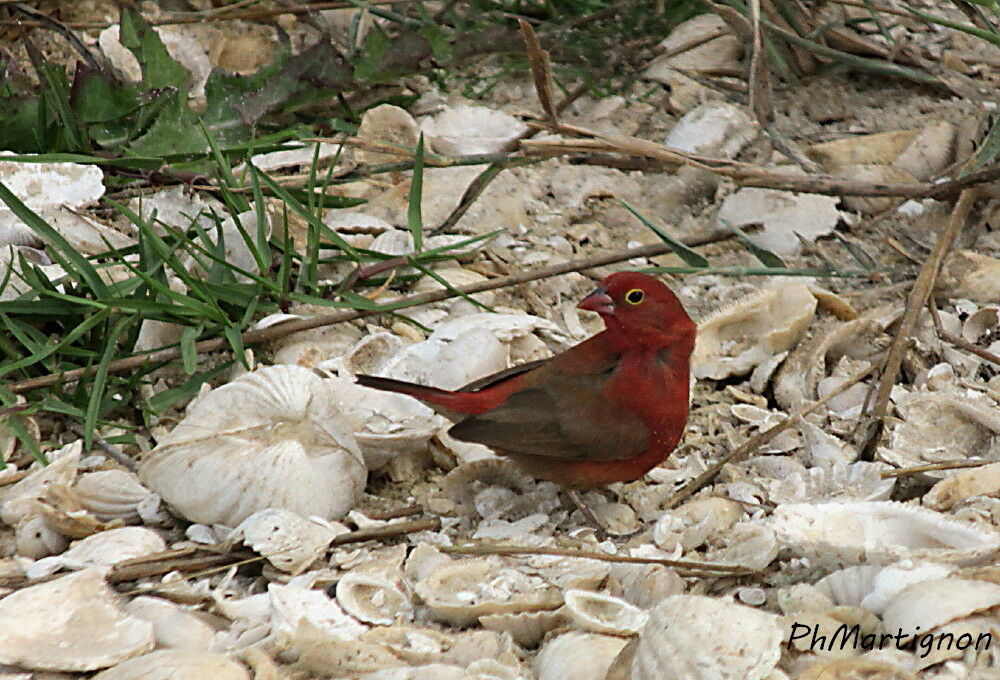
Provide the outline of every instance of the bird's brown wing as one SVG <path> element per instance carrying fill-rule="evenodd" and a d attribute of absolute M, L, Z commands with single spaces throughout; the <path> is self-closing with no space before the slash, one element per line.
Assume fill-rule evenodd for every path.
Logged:
<path fill-rule="evenodd" d="M 458 439 L 482 444 L 502 452 L 567 460 L 613 461 L 635 457 L 647 449 L 648 429 L 634 414 L 622 411 L 602 393 L 614 370 L 613 362 L 608 366 L 602 366 L 599 372 L 584 375 L 563 373 L 558 365 L 551 363 L 535 370 L 525 386 L 496 407 L 482 414 L 468 417 L 452 427 L 449 433 Z"/>

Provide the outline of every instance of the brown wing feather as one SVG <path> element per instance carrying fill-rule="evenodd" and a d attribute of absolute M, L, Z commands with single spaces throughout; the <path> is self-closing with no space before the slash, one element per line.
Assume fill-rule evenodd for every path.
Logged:
<path fill-rule="evenodd" d="M 452 427 L 449 433 L 458 439 L 483 444 L 502 452 L 568 460 L 612 461 L 635 457 L 645 451 L 648 441 L 648 429 L 637 417 L 618 408 L 604 396 L 603 391 L 615 368 L 614 357 L 609 357 L 608 365 L 600 367 L 600 372 L 580 375 L 564 373 L 555 362 L 534 370 L 525 386 L 498 406 L 485 413 L 467 418 Z"/>

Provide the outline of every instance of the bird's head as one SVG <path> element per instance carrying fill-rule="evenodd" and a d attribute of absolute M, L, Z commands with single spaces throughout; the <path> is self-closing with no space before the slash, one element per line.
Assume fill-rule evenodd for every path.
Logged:
<path fill-rule="evenodd" d="M 667 286 L 652 276 L 636 272 L 617 272 L 606 277 L 598 288 L 580 301 L 578 308 L 599 313 L 609 330 L 621 330 L 633 333 L 653 333 L 694 337 L 695 326 L 676 296 Z"/>

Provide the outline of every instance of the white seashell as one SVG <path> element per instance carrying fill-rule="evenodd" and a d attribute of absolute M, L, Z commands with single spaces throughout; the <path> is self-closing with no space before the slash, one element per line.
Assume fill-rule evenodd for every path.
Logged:
<path fill-rule="evenodd" d="M 283 571 L 290 573 L 297 573 L 307 567 L 322 555 L 338 532 L 328 525 L 302 517 L 291 511 L 277 508 L 258 511 L 243 521 L 233 531 L 233 536 L 242 536 L 242 541 L 256 552 L 266 557 L 271 564 Z"/>
<path fill-rule="evenodd" d="M 779 551 L 779 544 L 773 529 L 765 524 L 746 520 L 735 525 L 725 535 L 725 543 L 723 547 L 709 552 L 709 559 L 719 563 L 740 566 L 757 571 L 763 569 L 776 559 Z"/>
<path fill-rule="evenodd" d="M 969 250 L 956 250 L 946 259 L 936 283 L 935 294 L 945 297 L 960 298 L 995 305 L 1000 296 L 1000 260 Z"/>
<path fill-rule="evenodd" d="M 189 521 L 235 526 L 258 510 L 282 507 L 308 517 L 339 518 L 354 506 L 365 486 L 366 472 L 360 452 L 346 420 L 328 400 L 328 391 L 322 380 L 306 368 L 284 365 L 263 368 L 200 396 L 178 426 L 162 440 L 140 467 L 139 477 Z"/>
<path fill-rule="evenodd" d="M 361 636 L 362 640 L 379 644 L 387 648 L 392 654 L 408 664 L 426 664 L 443 659 L 445 654 L 455 642 L 454 636 L 434 628 L 413 626 L 406 624 L 396 623 L 392 626 L 371 628 Z"/>
<path fill-rule="evenodd" d="M 393 578 L 387 573 L 369 573 L 349 572 L 341 578 L 336 587 L 336 597 L 338 602 L 346 612 L 364 623 L 384 625 L 391 625 L 398 619 L 411 620 L 414 612 L 413 605 L 403 587 L 399 578 Z"/>
<path fill-rule="evenodd" d="M 827 593 L 835 604 L 864 608 L 876 614 L 881 615 L 889 601 L 899 592 L 910 585 L 924 581 L 940 579 L 949 576 L 953 569 L 947 565 L 930 562 L 916 562 L 905 560 L 885 567 L 870 565 L 861 565 L 847 568 L 834 572 L 817 582 L 816 587 L 822 592 Z"/>
<path fill-rule="evenodd" d="M 246 667 L 221 654 L 203 651 L 185 650 L 158 650 L 146 655 L 127 660 L 93 677 L 100 680 L 250 680 L 251 676 Z"/>
<path fill-rule="evenodd" d="M 142 527 L 122 527 L 94 534 L 73 543 L 72 547 L 61 556 L 63 565 L 72 569 L 91 567 L 108 567 L 118 562 L 164 551 L 166 547 L 164 540 L 152 530 Z"/>
<path fill-rule="evenodd" d="M 325 640 L 354 640 L 365 630 L 364 626 L 345 613 L 338 603 L 319 590 L 314 590 L 293 584 L 285 585 L 269 583 L 268 588 L 272 634 L 278 639 L 279 643 L 293 647 L 298 644 L 302 635 L 312 638 L 319 637 Z"/>
<path fill-rule="evenodd" d="M 47 455 L 51 464 L 39 468 L 20 481 L 0 491 L 0 518 L 9 525 L 16 526 L 26 519 L 38 514 L 38 500 L 44 496 L 49 485 L 70 485 L 76 476 L 82 448 L 82 440 L 78 440 Z"/>
<path fill-rule="evenodd" d="M 646 622 L 647 613 L 622 599 L 602 593 L 583 590 L 569 590 L 564 593 L 565 603 L 564 610 L 569 617 L 578 627 L 591 632 L 627 636 L 635 635 Z"/>
<path fill-rule="evenodd" d="M 960 470 L 935 484 L 923 498 L 923 503 L 933 509 L 941 511 L 947 510 L 974 496 L 987 496 L 996 497 L 1000 496 L 1000 463 L 995 463 L 968 470 Z"/>
<path fill-rule="evenodd" d="M 871 593 L 874 587 L 874 580 L 882 568 L 875 565 L 858 565 L 848 567 L 835 571 L 816 582 L 815 587 L 836 605 L 861 606 L 862 601 Z"/>
<path fill-rule="evenodd" d="M 343 356 L 336 363 L 348 373 L 352 375 L 360 373 L 365 374 L 381 374 L 385 367 L 391 359 L 404 349 L 407 343 L 397 335 L 387 332 L 377 332 L 362 338 Z"/>
<path fill-rule="evenodd" d="M 649 620 L 641 632 L 632 665 L 632 680 L 762 680 L 770 674 L 780 658 L 783 633 L 776 616 L 752 608 L 704 596 L 676 595 L 664 600 L 650 612 Z"/>
<path fill-rule="evenodd" d="M 949 577 L 918 582 L 903 589 L 888 602 L 882 615 L 884 630 L 894 633 L 900 629 L 908 636 L 920 631 L 925 633 L 947 623 L 1000 605 L 1000 585 L 989 582 Z"/>
<path fill-rule="evenodd" d="M 790 614 L 801 612 L 827 612 L 834 608 L 834 602 L 819 587 L 806 583 L 799 583 L 777 590 L 776 599 L 778 606 L 783 613 Z"/>
<path fill-rule="evenodd" d="M 63 576 L 51 581 L 19 590 L 0 600 L 0 663 L 17 665 L 27 669 L 83 672 L 104 668 L 151 650 L 154 644 L 153 626 L 145 621 L 129 616 L 121 609 L 117 597 L 105 584 L 101 573 L 91 569 Z"/>
<path fill-rule="evenodd" d="M 120 519 L 128 523 L 133 523 L 139 520 L 138 507 L 144 502 L 148 502 L 155 494 L 143 486 L 135 474 L 122 470 L 102 470 L 81 475 L 73 487 L 73 491 L 83 507 L 100 520 L 105 522 Z"/>
<path fill-rule="evenodd" d="M 742 148 L 757 136 L 758 128 L 751 116 L 744 108 L 728 103 L 708 102 L 686 113 L 673 127 L 667 135 L 664 144 L 684 151 L 719 157 L 734 158 Z"/>
<path fill-rule="evenodd" d="M 799 554 L 821 560 L 847 564 L 864 561 L 889 562 L 905 557 L 933 557 L 938 560 L 959 560 L 996 546 L 998 538 L 995 534 L 947 518 L 939 513 L 926 509 L 890 501 L 861 502 L 795 503 L 777 506 L 769 522 L 783 544 Z"/>
<path fill-rule="evenodd" d="M 341 636 L 331 636 L 305 620 L 300 625 L 289 647 L 298 657 L 298 666 L 312 674 L 340 678 L 354 678 L 388 668 L 405 666 L 405 663 L 393 655 L 388 647 L 374 642 Z"/>
<path fill-rule="evenodd" d="M 155 597 L 139 596 L 132 600 L 125 606 L 128 614 L 153 624 L 156 641 L 158 647 L 200 651 L 207 651 L 212 647 L 216 631 L 203 620 L 188 610 L 172 602 Z"/>
<path fill-rule="evenodd" d="M 438 153 L 457 155 L 492 153 L 502 151 L 528 129 L 524 123 L 508 114 L 481 106 L 458 105 L 453 107 L 447 107 L 435 115 L 421 119 L 420 125 L 426 137 Z"/>
<path fill-rule="evenodd" d="M 326 383 L 340 410 L 353 425 L 353 431 L 369 471 L 378 470 L 399 453 L 425 450 L 429 441 L 443 421 L 429 407 L 410 397 L 365 387 L 341 378 L 329 378 Z"/>
<path fill-rule="evenodd" d="M 539 680 L 604 680 L 612 662 L 627 642 L 626 638 L 573 631 L 563 634 L 546 643 L 535 658 L 534 666 Z"/>
<path fill-rule="evenodd" d="M 507 633 L 519 645 L 525 648 L 536 648 L 546 634 L 564 625 L 567 621 L 567 617 L 563 608 L 560 609 L 506 614 L 493 614 L 479 617 L 479 623 L 483 628 L 500 633 Z"/>
<path fill-rule="evenodd" d="M 610 580 L 607 587 L 611 594 L 619 596 L 641 609 L 648 609 L 669 595 L 684 593 L 685 582 L 676 572 L 662 565 L 644 564 L 614 564 L 610 570 Z"/>
<path fill-rule="evenodd" d="M 991 333 L 996 334 L 998 328 L 1000 328 L 1000 308 L 993 306 L 981 308 L 969 316 L 962 322 L 961 331 L 961 336 L 969 342 L 978 343 L 983 337 Z"/>
<path fill-rule="evenodd" d="M 44 518 L 39 516 L 28 520 L 19 526 L 15 533 L 15 546 L 18 555 L 37 560 L 41 558 L 63 552 L 67 547 L 69 542 L 67 538 L 49 526 Z"/>
<path fill-rule="evenodd" d="M 404 570 L 406 577 L 411 581 L 422 581 L 439 569 L 451 565 L 452 559 L 429 543 L 420 542 L 412 550 L 406 560 Z"/>
<path fill-rule="evenodd" d="M 471 676 L 467 674 L 467 669 L 452 665 L 436 663 L 412 667 L 380 669 L 364 676 L 365 680 L 468 680 Z M 488 680 L 494 680 L 490 676 Z"/>
<path fill-rule="evenodd" d="M 762 226 L 761 230 L 753 234 L 752 240 L 761 247 L 781 255 L 798 255 L 802 249 L 802 244 L 797 235 L 810 242 L 833 231 L 840 220 L 841 214 L 837 207 L 840 200 L 838 197 L 807 193 L 793 193 L 785 191 L 749 187 L 737 190 L 724 199 L 717 216 L 717 228 L 725 228 L 729 225 L 743 227 L 753 224 Z"/>
<path fill-rule="evenodd" d="M 457 560 L 447 567 L 440 569 L 416 584 L 415 590 L 435 619 L 461 626 L 469 625 L 480 617 L 492 614 L 556 609 L 562 602 L 562 598 L 557 590 L 540 579 L 509 568 L 499 568 L 491 561 L 484 559 Z"/>
<path fill-rule="evenodd" d="M 872 501 L 889 500 L 895 483 L 895 478 L 882 479 L 881 473 L 891 467 L 880 463 L 855 462 L 847 465 L 839 464 L 824 468 L 810 468 L 802 473 L 794 473 L 768 487 L 768 498 L 775 504 L 799 502 L 814 502 L 823 500 L 844 499 Z"/>
<path fill-rule="evenodd" d="M 389 104 L 383 104 L 366 111 L 362 117 L 357 136 L 363 140 L 397 146 L 412 150 L 417 145 L 420 131 L 416 122 L 406 110 Z M 401 155 L 358 148 L 355 152 L 355 157 L 358 162 L 369 164 L 391 163 L 401 160 Z"/>
<path fill-rule="evenodd" d="M 894 427 L 890 436 L 888 449 L 881 449 L 879 456 L 888 462 L 901 467 L 958 460 L 975 457 L 991 460 L 1000 459 L 1000 410 L 992 400 L 985 397 L 970 399 L 946 393 L 917 391 L 906 393 L 897 391 L 894 400 L 903 420 Z M 929 476 L 946 476 L 944 472 L 929 472 Z"/>
<path fill-rule="evenodd" d="M 740 300 L 716 312 L 699 323 L 695 349 L 692 358 L 692 373 L 697 378 L 721 379 L 749 373 L 752 369 L 776 354 L 786 351 L 796 344 L 814 316 L 816 300 L 805 284 L 791 284 L 778 288 L 772 288 Z"/>

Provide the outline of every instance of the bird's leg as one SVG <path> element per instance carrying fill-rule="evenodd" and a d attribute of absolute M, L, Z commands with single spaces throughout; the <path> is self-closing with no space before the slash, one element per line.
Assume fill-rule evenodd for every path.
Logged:
<path fill-rule="evenodd" d="M 595 530 L 598 540 L 603 541 L 609 539 L 610 533 L 606 525 L 596 517 L 580 492 L 574 489 L 566 489 L 566 494 L 570 498 L 580 511 L 586 523 Z"/>

